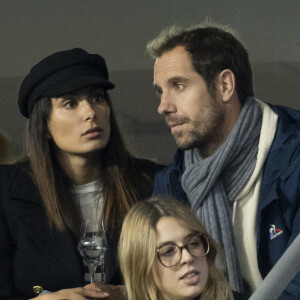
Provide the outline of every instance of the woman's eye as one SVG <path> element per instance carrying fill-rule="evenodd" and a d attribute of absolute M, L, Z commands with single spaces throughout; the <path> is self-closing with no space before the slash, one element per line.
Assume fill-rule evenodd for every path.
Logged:
<path fill-rule="evenodd" d="M 188 243 L 189 244 L 187 244 L 190 249 L 194 248 L 198 248 L 202 247 L 202 243 L 199 237 L 195 237 L 191 239 Z"/>
<path fill-rule="evenodd" d="M 99 95 L 95 96 L 92 98 L 94 103 L 99 103 L 104 101 L 105 100 L 104 95 Z"/>
<path fill-rule="evenodd" d="M 76 106 L 76 102 L 72 100 L 68 100 L 64 102 L 63 105 L 64 107 L 69 108 L 74 108 Z"/>
<path fill-rule="evenodd" d="M 170 256 L 174 255 L 175 251 L 176 253 L 175 247 L 167 247 L 169 248 L 162 249 L 160 253 L 160 255 L 166 257 L 166 256 Z"/>
<path fill-rule="evenodd" d="M 191 242 L 187 245 L 192 248 L 197 248 L 201 246 L 201 243 L 197 241 L 193 241 L 195 242 Z"/>

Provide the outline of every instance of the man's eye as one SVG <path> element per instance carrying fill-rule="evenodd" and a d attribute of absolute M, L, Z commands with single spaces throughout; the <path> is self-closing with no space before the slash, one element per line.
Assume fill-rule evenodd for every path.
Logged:
<path fill-rule="evenodd" d="M 159 98 L 161 98 L 162 92 L 161 90 L 155 90 L 155 95 Z"/>
<path fill-rule="evenodd" d="M 175 90 L 182 90 L 183 89 L 183 85 L 180 83 L 175 83 L 174 86 Z"/>

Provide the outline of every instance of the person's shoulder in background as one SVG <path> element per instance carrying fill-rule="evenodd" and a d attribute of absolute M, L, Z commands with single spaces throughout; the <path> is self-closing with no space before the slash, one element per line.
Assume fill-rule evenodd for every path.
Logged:
<path fill-rule="evenodd" d="M 11 152 L 11 149 L 10 144 L 7 138 L 0 132 L 0 164 L 4 164 L 10 162 L 12 156 L 10 152 Z"/>

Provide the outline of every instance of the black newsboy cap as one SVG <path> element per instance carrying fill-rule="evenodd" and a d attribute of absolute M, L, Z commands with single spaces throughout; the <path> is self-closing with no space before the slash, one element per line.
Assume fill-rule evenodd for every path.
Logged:
<path fill-rule="evenodd" d="M 114 84 L 107 80 L 109 79 L 106 63 L 103 57 L 97 54 L 91 54 L 80 48 L 76 48 L 68 50 L 57 52 L 45 58 L 31 68 L 30 72 L 26 76 L 20 85 L 18 97 L 18 104 L 21 114 L 27 118 L 29 118 L 34 105 L 42 96 L 57 97 L 65 93 L 90 85 L 97 85 L 102 86 L 106 90 L 114 88 Z"/>

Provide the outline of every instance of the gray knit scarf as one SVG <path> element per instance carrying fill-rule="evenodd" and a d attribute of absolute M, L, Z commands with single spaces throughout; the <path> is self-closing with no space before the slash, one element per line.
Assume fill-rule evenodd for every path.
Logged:
<path fill-rule="evenodd" d="M 195 149 L 184 151 L 184 161 L 185 169 L 181 179 L 183 189 L 185 191 L 193 209 L 206 228 L 208 232 L 217 243 L 222 246 L 225 252 L 226 269 L 227 275 L 231 288 L 236 291 L 242 292 L 242 281 L 237 251 L 235 243 L 233 225 L 231 219 L 231 207 L 236 197 L 242 190 L 250 178 L 255 168 L 262 118 L 262 113 L 256 102 L 253 98 L 248 98 L 244 104 L 238 119 L 227 139 L 219 148 L 215 153 L 208 157 L 203 159 L 198 150 Z"/>

